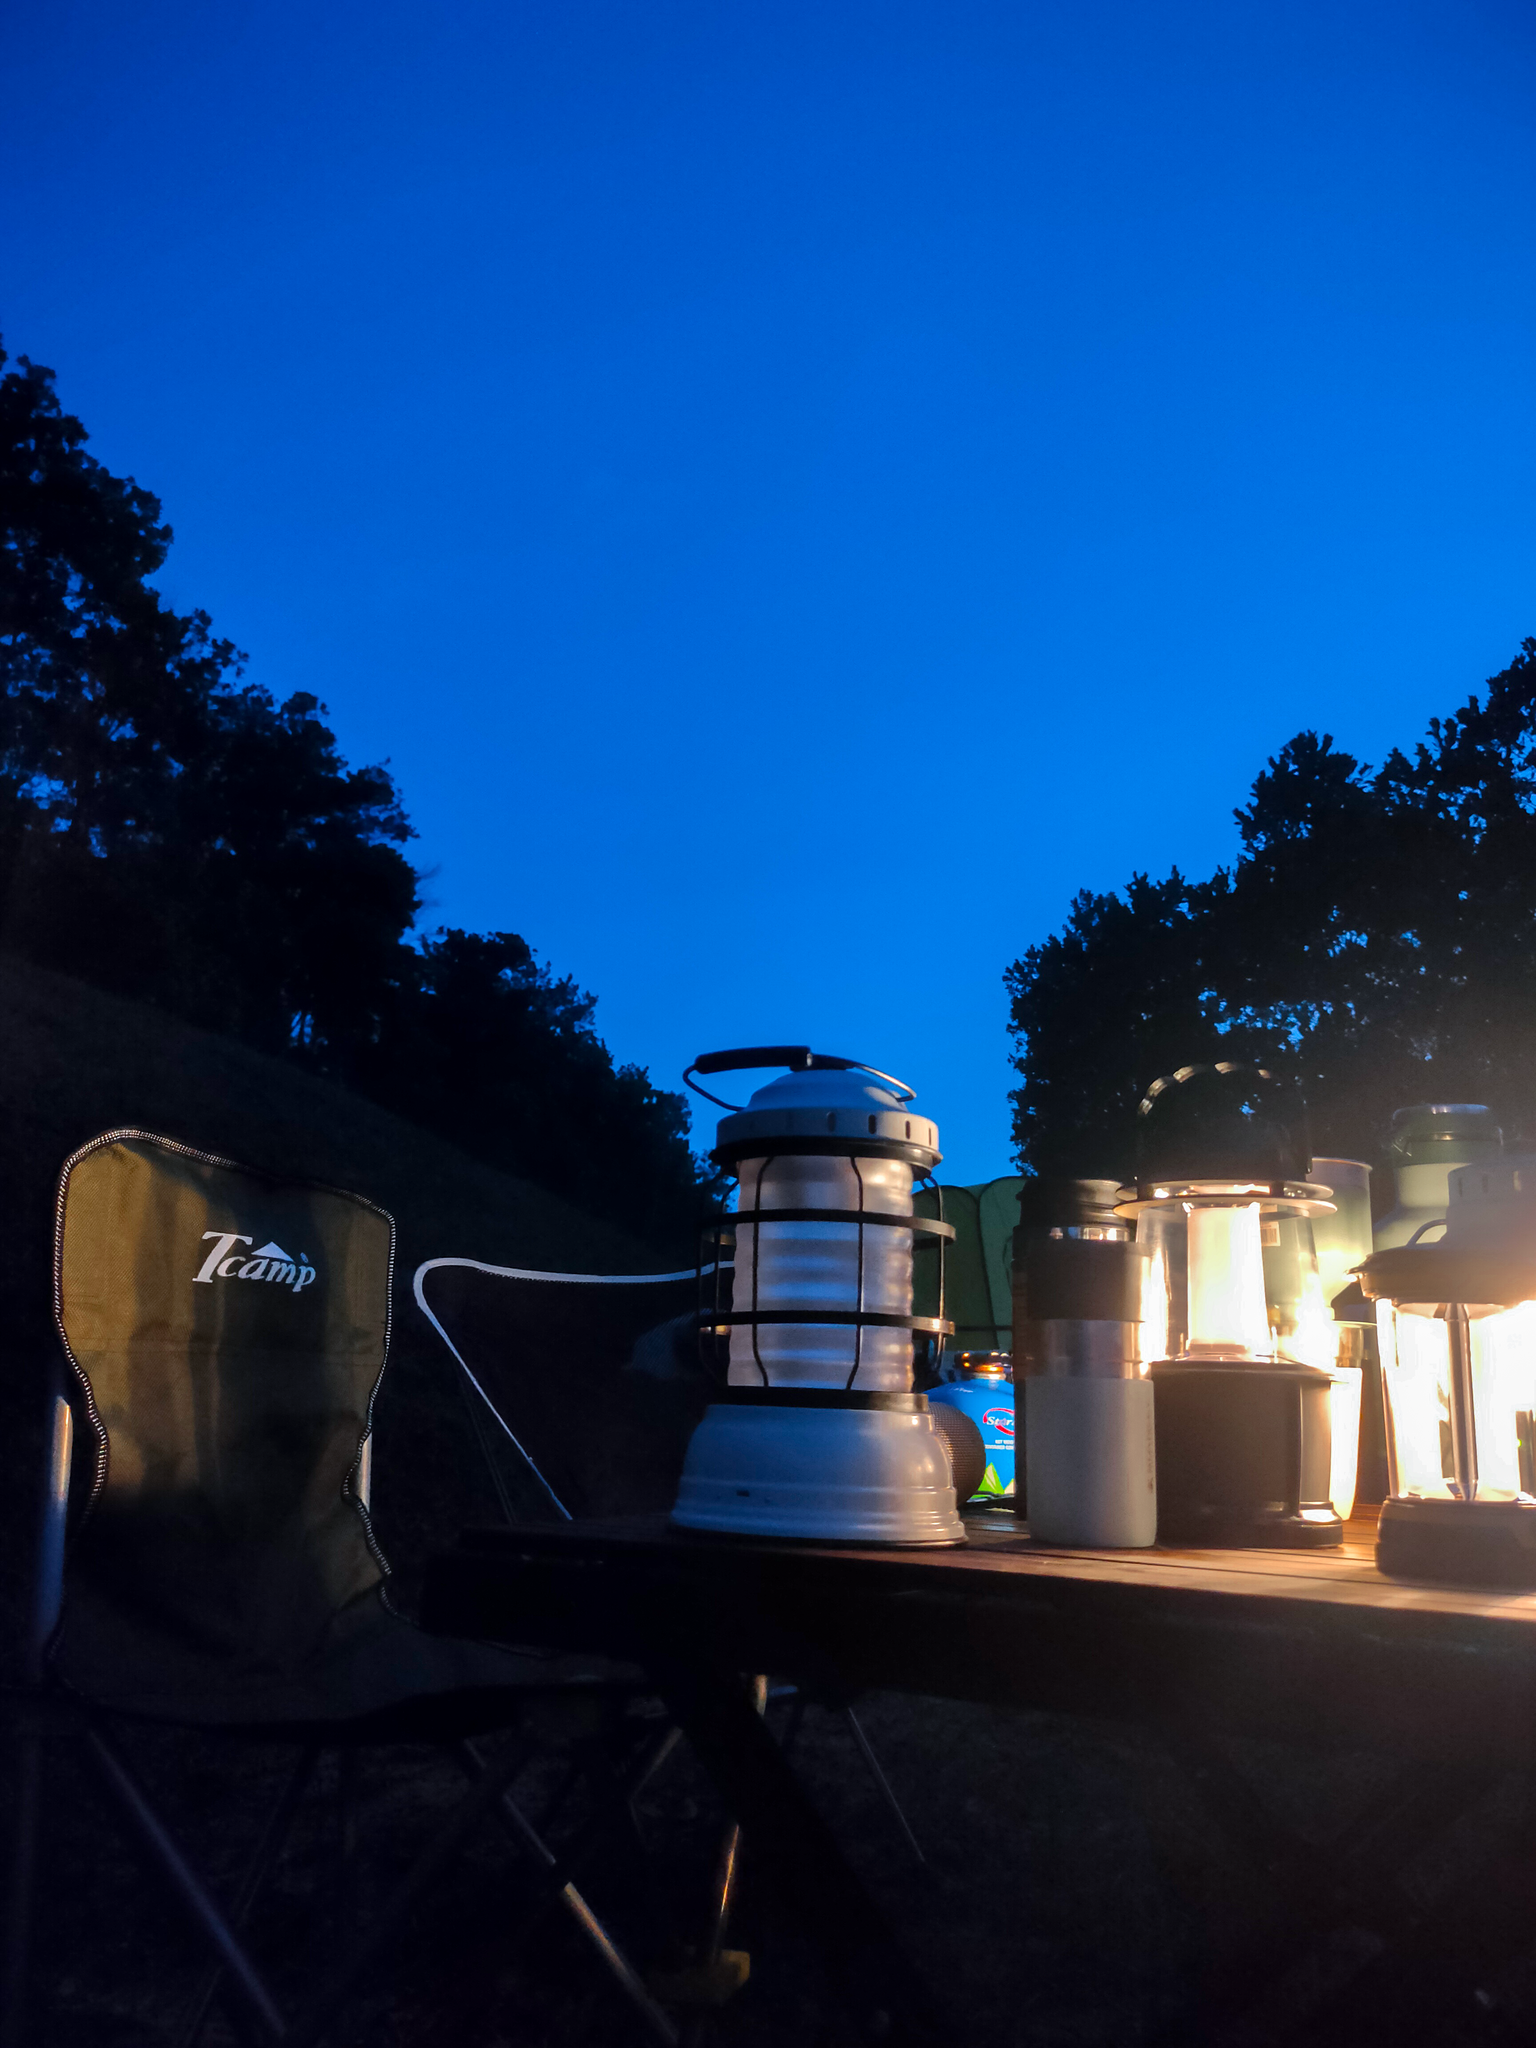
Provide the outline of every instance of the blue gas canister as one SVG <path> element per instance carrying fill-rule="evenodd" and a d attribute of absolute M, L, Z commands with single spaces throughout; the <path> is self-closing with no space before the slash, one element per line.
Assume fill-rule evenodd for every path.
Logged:
<path fill-rule="evenodd" d="M 986 1461 L 981 1483 L 972 1500 L 979 1502 L 1013 1497 L 1015 1482 L 1015 1414 L 1011 1356 L 1003 1352 L 951 1354 L 945 1363 L 953 1367 L 958 1376 L 928 1391 L 928 1402 L 957 1408 L 971 1419 L 981 1433 Z"/>

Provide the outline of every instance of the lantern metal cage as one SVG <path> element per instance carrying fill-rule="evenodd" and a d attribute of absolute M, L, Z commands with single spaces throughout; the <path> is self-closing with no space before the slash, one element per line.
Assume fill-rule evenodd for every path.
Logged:
<path fill-rule="evenodd" d="M 825 1112 L 826 1132 L 798 1134 L 780 1150 L 766 1150 L 762 1133 L 737 1133 L 717 1144 L 709 1156 L 726 1176 L 718 1210 L 702 1228 L 697 1266 L 699 1282 L 699 1342 L 705 1367 L 718 1375 L 732 1328 L 751 1330 L 753 1359 L 764 1390 L 773 1386 L 758 1334 L 764 1326 L 800 1326 L 812 1323 L 853 1329 L 855 1355 L 842 1392 L 856 1393 L 865 1328 L 905 1329 L 928 1341 L 923 1347 L 935 1372 L 943 1337 L 954 1334 L 955 1324 L 945 1318 L 945 1246 L 955 1240 L 956 1228 L 942 1217 L 942 1191 L 932 1177 L 938 1151 L 908 1134 L 933 1132 L 928 1119 L 904 1117 L 901 1137 L 883 1134 L 878 1113 L 865 1112 L 862 1130 L 838 1130 L 838 1111 Z M 749 1308 L 737 1307 L 735 1285 L 739 1273 L 733 1259 L 740 1225 L 785 1225 L 795 1222 L 855 1225 L 857 1305 L 851 1310 L 761 1307 L 759 1297 L 759 1239 L 753 1231 Z M 866 1305 L 866 1229 L 900 1229 L 912 1234 L 914 1251 L 934 1251 L 938 1260 L 937 1315 L 930 1316 L 871 1309 Z M 779 1157 L 847 1157 L 860 1194 L 857 1207 L 760 1206 L 761 1187 L 769 1169 Z M 738 1116 L 751 1114 L 745 1105 L 730 1104 L 697 1085 L 694 1076 L 748 1067 L 786 1066 L 791 1071 L 855 1071 L 869 1073 L 910 1102 L 915 1090 L 861 1061 L 814 1053 L 808 1047 L 763 1047 L 703 1055 L 684 1073 L 685 1082 L 708 1100 Z M 939 1218 L 873 1209 L 865 1205 L 866 1182 L 858 1161 L 872 1158 L 894 1159 L 914 1167 L 913 1194 L 928 1187 L 938 1196 Z M 748 1158 L 757 1163 L 752 1206 L 727 1209 L 732 1190 L 741 1190 L 737 1167 Z M 725 1274 L 732 1274 L 732 1306 L 725 1306 L 722 1293 Z"/>

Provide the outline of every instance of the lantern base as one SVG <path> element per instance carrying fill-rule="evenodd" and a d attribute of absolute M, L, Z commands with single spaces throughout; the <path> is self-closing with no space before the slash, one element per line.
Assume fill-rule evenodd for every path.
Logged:
<path fill-rule="evenodd" d="M 1338 1547 L 1343 1541 L 1344 1523 L 1328 1502 L 1284 1512 L 1262 1511 L 1175 1515 L 1171 1526 L 1166 1524 L 1159 1505 L 1158 1541 L 1165 1546 L 1196 1548 L 1275 1549 Z"/>
<path fill-rule="evenodd" d="M 1344 1524 L 1328 1499 L 1331 1483 L 1331 1377 L 1325 1372 L 1300 1364 L 1194 1360 L 1182 1357 L 1160 1361 L 1149 1369 L 1155 1393 L 1158 1539 L 1165 1544 L 1228 1548 L 1315 1548 L 1341 1544 Z"/>
<path fill-rule="evenodd" d="M 1536 1588 L 1536 1502 L 1391 1498 L 1384 1503 L 1378 1527 L 1376 1560 L 1379 1570 L 1391 1576 L 1433 1582 L 1524 1589 Z"/>
<path fill-rule="evenodd" d="M 947 1452 L 922 1395 L 844 1395 L 838 1390 L 729 1389 L 709 1406 L 689 1445 L 671 1523 L 679 1528 L 749 1536 L 898 1546 L 940 1546 L 964 1543 Z"/>

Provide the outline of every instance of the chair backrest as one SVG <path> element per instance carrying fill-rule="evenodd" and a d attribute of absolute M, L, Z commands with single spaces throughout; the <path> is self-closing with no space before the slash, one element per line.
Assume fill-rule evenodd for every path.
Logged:
<path fill-rule="evenodd" d="M 666 1379 L 665 1364 L 652 1356 L 639 1374 L 624 1371 L 643 1351 L 669 1347 L 668 1325 L 675 1325 L 679 1352 L 693 1353 L 698 1277 L 694 1268 L 660 1274 L 609 1276 L 558 1273 L 493 1265 L 465 1258 L 436 1258 L 416 1269 L 415 1301 L 461 1369 L 474 1414 L 490 1426 L 480 1434 L 506 1514 L 513 1520 L 568 1519 L 614 1505 L 615 1499 L 648 1500 L 646 1486 L 664 1493 L 672 1481 L 677 1423 L 694 1391 L 683 1360 L 678 1382 L 687 1391 L 670 1403 L 658 1382 Z M 509 1461 L 496 1459 L 497 1442 L 509 1452 Z"/>
<path fill-rule="evenodd" d="M 70 1551 L 62 1667 L 87 1686 L 96 1667 L 132 1691 L 122 1664 L 147 1659 L 159 1670 L 229 1659 L 255 1674 L 294 1670 L 317 1653 L 335 1616 L 380 1583 L 387 1569 L 371 1539 L 366 1479 L 372 1404 L 388 1353 L 394 1225 L 387 1213 L 353 1194 L 269 1176 L 137 1130 L 101 1135 L 68 1160 L 60 1181 L 55 1275 L 57 1320 L 97 1451 L 89 1510 Z"/>

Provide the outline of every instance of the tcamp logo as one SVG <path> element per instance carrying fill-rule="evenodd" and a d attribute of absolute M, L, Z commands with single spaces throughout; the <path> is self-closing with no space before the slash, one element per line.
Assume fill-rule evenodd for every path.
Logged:
<path fill-rule="evenodd" d="M 214 1241 L 193 1283 L 212 1284 L 217 1279 L 267 1281 L 289 1286 L 295 1294 L 316 1279 L 316 1269 L 306 1262 L 307 1255 L 301 1252 L 296 1258 L 272 1241 L 253 1251 L 236 1251 L 235 1246 L 253 1246 L 253 1236 L 236 1233 L 209 1231 L 202 1234 L 204 1242 Z"/>
<path fill-rule="evenodd" d="M 994 1430 L 1011 1441 L 1015 1436 L 1015 1412 L 1012 1408 L 992 1407 L 984 1411 L 982 1418 L 983 1426 Z"/>

